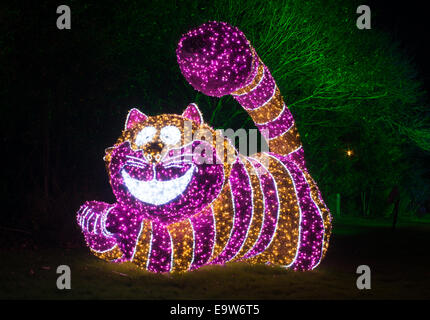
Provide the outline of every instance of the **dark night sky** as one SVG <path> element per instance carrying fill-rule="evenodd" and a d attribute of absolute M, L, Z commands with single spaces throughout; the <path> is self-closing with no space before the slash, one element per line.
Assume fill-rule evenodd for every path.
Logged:
<path fill-rule="evenodd" d="M 369 6 L 372 12 L 372 29 L 381 29 L 392 35 L 394 39 L 400 40 L 402 47 L 410 57 L 412 57 L 419 70 L 419 76 L 424 82 L 426 89 L 430 90 L 430 64 L 428 60 L 430 53 L 429 37 L 430 29 L 429 9 L 426 1 L 413 0 L 402 2 L 375 0 L 363 1 L 361 3 Z M 58 17 L 54 12 L 50 11 L 45 14 L 50 17 L 49 21 Z M 56 28 L 53 24 L 51 28 Z"/>
<path fill-rule="evenodd" d="M 429 9 L 426 1 L 412 0 L 402 2 L 375 0 L 359 2 L 362 4 L 368 5 L 372 12 L 372 28 L 377 29 L 381 29 L 392 35 L 396 39 L 400 41 L 403 47 L 409 56 L 413 58 L 421 72 L 420 76 L 425 82 L 426 88 L 430 89 L 430 64 L 428 60 L 430 52 L 429 38 L 430 26 Z M 55 12 L 49 11 L 44 13 L 51 18 L 45 20 L 50 21 L 58 16 Z M 53 24 L 51 28 L 56 28 Z M 74 22 L 72 17 L 72 24 Z"/>
<path fill-rule="evenodd" d="M 375 16 L 373 18 L 372 23 L 375 28 L 381 28 L 391 34 L 396 39 L 401 41 L 402 46 L 406 51 L 414 60 L 419 70 L 419 77 L 423 80 L 427 91 L 430 89 L 430 65 L 429 61 L 430 47 L 429 42 L 430 24 L 428 3 L 424 1 L 419 1 L 415 0 L 398 3 L 378 0 L 380 1 L 374 1 L 366 2 L 370 7 Z"/>

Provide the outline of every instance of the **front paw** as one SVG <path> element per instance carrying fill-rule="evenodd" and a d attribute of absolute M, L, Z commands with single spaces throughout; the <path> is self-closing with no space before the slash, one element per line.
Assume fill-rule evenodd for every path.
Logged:
<path fill-rule="evenodd" d="M 197 90 L 202 92 L 207 95 L 220 97 L 231 93 L 245 86 L 249 80 L 253 67 L 253 53 L 249 42 L 241 31 L 237 28 L 223 22 L 218 22 L 212 21 L 202 25 L 199 27 L 190 31 L 182 37 L 178 45 L 177 52 L 177 60 L 182 73 L 190 84 Z"/>
<path fill-rule="evenodd" d="M 93 201 L 87 202 L 79 209 L 77 216 L 77 220 L 78 224 L 81 228 L 84 234 L 98 235 L 111 238 L 112 234 L 106 230 L 106 223 L 107 215 L 109 212 L 111 207 L 112 206 L 102 202 Z"/>

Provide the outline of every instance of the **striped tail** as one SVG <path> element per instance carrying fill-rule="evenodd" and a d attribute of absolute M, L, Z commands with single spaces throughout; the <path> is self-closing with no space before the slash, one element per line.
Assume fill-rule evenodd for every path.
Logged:
<path fill-rule="evenodd" d="M 184 34 L 179 42 L 177 50 L 177 60 L 182 73 L 188 82 L 197 90 L 207 95 L 219 97 L 231 94 L 248 113 L 268 143 L 271 152 L 249 157 L 247 163 L 258 173 L 252 177 L 251 184 L 257 178 L 260 183 L 259 189 L 254 186 L 251 190 L 260 190 L 261 199 L 252 198 L 258 202 L 258 212 L 263 218 L 262 224 L 248 222 L 248 212 L 234 208 L 232 222 L 225 214 L 216 219 L 224 222 L 223 226 L 216 226 L 217 240 L 234 235 L 236 228 L 240 235 L 248 235 L 243 242 L 240 236 L 233 242 L 215 241 L 214 262 L 219 263 L 242 258 L 258 262 L 270 262 L 301 270 L 307 270 L 317 267 L 326 252 L 331 231 L 331 217 L 316 184 L 306 169 L 303 150 L 299 134 L 293 117 L 285 103 L 276 82 L 243 33 L 237 28 L 223 22 L 210 21 Z M 230 184 L 233 199 L 237 186 Z M 224 225 L 232 225 L 230 234 Z M 236 193 L 239 195 L 246 194 L 246 189 Z M 233 228 L 239 220 L 241 227 Z M 249 229 L 243 228 L 248 223 Z"/>
<path fill-rule="evenodd" d="M 293 116 L 287 107 L 285 103 L 278 87 L 267 66 L 266 67 L 253 49 L 253 57 L 255 61 L 253 64 L 253 72 L 251 72 L 251 78 L 248 85 L 232 93 L 233 96 L 249 114 L 260 131 L 268 143 L 270 151 L 282 155 L 287 155 L 300 149 L 302 145 L 300 139 Z"/>

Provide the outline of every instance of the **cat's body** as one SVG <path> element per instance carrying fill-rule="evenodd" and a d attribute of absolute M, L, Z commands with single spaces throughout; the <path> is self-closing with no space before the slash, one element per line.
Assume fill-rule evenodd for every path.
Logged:
<path fill-rule="evenodd" d="M 314 181 L 306 170 L 303 151 L 293 118 L 285 104 L 273 78 L 240 31 L 222 23 L 211 22 L 185 35 L 178 47 L 178 60 L 182 73 L 195 88 L 210 95 L 232 94 L 250 115 L 268 142 L 270 152 L 247 157 L 238 153 L 229 140 L 223 138 L 220 146 L 217 132 L 203 122 L 200 112 L 195 104 L 189 105 L 182 115 L 164 115 L 149 117 L 134 109 L 129 112 L 124 132 L 116 144 L 108 150 L 105 159 L 113 191 L 118 201 L 112 205 L 100 202 L 88 202 L 78 211 L 78 221 L 84 232 L 88 244 L 94 253 L 101 258 L 120 262 L 131 261 L 147 270 L 155 272 L 169 272 L 193 270 L 208 264 L 221 264 L 231 261 L 244 261 L 275 264 L 301 270 L 313 269 L 318 265 L 326 251 L 331 230 L 331 218 Z M 214 51 L 209 50 L 213 33 L 229 43 L 235 42 L 227 56 L 219 52 L 221 46 L 218 41 Z M 211 57 L 205 53 L 209 52 L 221 63 L 212 68 Z M 210 134 L 209 139 L 196 139 L 201 131 Z M 213 160 L 202 163 L 200 156 L 204 148 L 205 159 Z M 186 139 L 188 124 L 193 139 Z M 230 69 L 226 73 L 223 64 L 229 62 Z"/>

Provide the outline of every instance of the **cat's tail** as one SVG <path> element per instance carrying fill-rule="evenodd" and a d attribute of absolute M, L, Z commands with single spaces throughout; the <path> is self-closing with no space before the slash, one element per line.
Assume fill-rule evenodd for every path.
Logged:
<path fill-rule="evenodd" d="M 182 73 L 190 84 L 197 90 L 209 95 L 219 97 L 229 94 L 233 96 L 249 114 L 268 143 L 270 151 L 278 154 L 296 156 L 303 162 L 302 146 L 293 116 L 287 107 L 277 85 L 268 68 L 262 61 L 243 33 L 237 28 L 223 22 L 216 22 L 212 21 L 204 24 L 199 27 L 188 32 L 180 40 L 177 50 L 177 59 Z"/>

